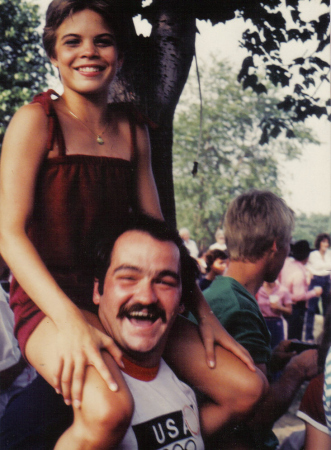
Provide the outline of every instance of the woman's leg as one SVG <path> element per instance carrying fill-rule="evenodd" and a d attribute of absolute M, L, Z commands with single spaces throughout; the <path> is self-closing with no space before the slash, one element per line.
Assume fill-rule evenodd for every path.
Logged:
<path fill-rule="evenodd" d="M 323 313 L 324 318 L 326 314 L 329 307 L 330 307 L 331 301 L 331 284 L 330 277 L 325 277 L 324 283 L 322 287 L 323 287 L 322 297 Z"/>
<path fill-rule="evenodd" d="M 179 377 L 205 394 L 212 400 L 210 408 L 206 407 L 201 413 L 201 426 L 210 435 L 216 432 L 230 419 L 241 417 L 250 411 L 264 392 L 266 387 L 266 380 L 260 371 L 254 372 L 248 369 L 246 365 L 230 352 L 219 346 L 216 349 L 216 366 L 213 370 L 207 366 L 205 351 L 198 332 L 198 327 L 183 317 L 178 316 L 169 336 L 164 356 L 167 362 Z M 204 425 L 209 423 L 209 429 Z"/>
<path fill-rule="evenodd" d="M 265 318 L 267 326 L 271 334 L 271 340 L 270 344 L 271 348 L 272 349 L 278 345 L 283 339 L 284 341 L 284 331 L 283 322 L 281 318 L 269 318 L 267 317 Z"/>
<path fill-rule="evenodd" d="M 308 305 L 306 316 L 306 340 L 313 340 L 314 338 L 313 334 L 314 322 L 314 317 L 316 312 L 319 299 L 318 297 L 314 297 L 310 299 L 309 298 Z"/>
<path fill-rule="evenodd" d="M 133 407 L 133 400 L 117 365 L 109 354 L 104 351 L 103 355 L 107 365 L 119 386 L 119 391 L 111 392 L 94 367 L 88 366 L 86 371 L 81 408 L 74 408 L 74 422 L 62 435 L 54 448 L 58 449 L 108 449 L 120 442 L 130 423 Z M 56 338 L 56 330 L 54 324 L 46 317 L 40 323 L 29 338 L 26 348 L 26 354 L 29 361 L 44 378 L 52 385 L 53 375 L 56 370 L 57 349 Z M 85 313 L 87 319 L 94 325 L 98 319 L 90 313 Z"/>

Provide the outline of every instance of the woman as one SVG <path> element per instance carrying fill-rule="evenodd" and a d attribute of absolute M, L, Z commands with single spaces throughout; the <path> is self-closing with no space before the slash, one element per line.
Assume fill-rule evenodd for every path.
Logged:
<path fill-rule="evenodd" d="M 271 336 L 271 340 L 270 344 L 272 349 L 284 339 L 284 333 L 283 314 L 290 315 L 292 312 L 292 302 L 289 291 L 277 281 L 269 283 L 265 281 L 259 290 L 256 296 L 259 307 L 269 329 Z"/>
<path fill-rule="evenodd" d="M 110 353 L 121 366 L 120 352 L 112 340 L 94 327 L 92 255 L 95 243 L 111 229 L 118 230 L 132 208 L 162 219 L 151 167 L 149 139 L 145 123 L 126 105 L 108 105 L 107 100 L 109 88 L 122 64 L 126 40 L 126 21 L 119 3 L 102 0 L 54 0 L 48 8 L 43 38 L 46 51 L 52 63 L 59 71 L 63 87 L 63 96 L 48 92 L 36 97 L 32 104 L 23 107 L 16 113 L 9 126 L 4 141 L 1 160 L 0 211 L 0 250 L 15 276 L 11 289 L 11 303 L 15 316 L 15 330 L 23 355 L 63 397 L 66 403 L 74 406 L 74 423 L 60 438 L 55 448 L 110 448 L 120 441 L 130 421 L 133 407 L 132 398 Z M 212 315 L 198 290 L 191 308 L 202 324 L 201 332 L 208 344 L 209 366 L 215 365 L 213 349 L 214 338 L 243 357 L 250 366 L 250 360 L 231 340 Z M 177 354 L 178 343 L 188 345 L 191 355 L 198 355 L 195 350 L 201 347 L 197 331 L 188 326 L 181 326 L 181 335 L 168 351 L 174 367 L 182 360 Z M 187 366 L 187 379 L 197 371 L 194 357 Z M 216 380 L 217 371 L 210 371 L 205 365 L 206 385 L 210 372 Z M 224 350 L 224 366 L 229 358 Z M 216 381 L 207 388 L 218 387 Z M 117 431 L 109 434 L 110 427 Z M 196 384 L 204 382 L 195 378 Z"/>
<path fill-rule="evenodd" d="M 309 289 L 310 290 L 318 286 L 323 290 L 321 295 L 323 308 L 323 314 L 325 314 L 329 305 L 330 280 L 331 270 L 331 252 L 329 251 L 330 243 L 330 236 L 324 232 L 316 236 L 315 245 L 316 250 L 311 253 L 308 260 L 307 267 L 312 275 L 312 277 Z M 311 341 L 314 339 L 313 332 L 314 316 L 318 311 L 318 305 L 319 297 L 316 296 L 310 299 L 309 299 L 306 317 L 306 340 Z"/>

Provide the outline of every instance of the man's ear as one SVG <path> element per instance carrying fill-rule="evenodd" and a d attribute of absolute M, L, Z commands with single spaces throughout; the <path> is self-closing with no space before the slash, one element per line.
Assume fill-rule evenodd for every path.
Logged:
<path fill-rule="evenodd" d="M 100 300 L 101 296 L 99 292 L 99 280 L 95 278 L 94 281 L 93 296 L 93 300 L 94 304 L 98 305 L 100 304 Z"/>
<path fill-rule="evenodd" d="M 273 241 L 273 243 L 270 250 L 275 253 L 278 251 L 278 246 L 276 242 L 277 241 Z"/>

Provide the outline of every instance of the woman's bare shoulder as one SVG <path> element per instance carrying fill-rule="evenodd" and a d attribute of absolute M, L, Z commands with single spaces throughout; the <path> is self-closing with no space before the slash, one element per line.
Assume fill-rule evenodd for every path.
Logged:
<path fill-rule="evenodd" d="M 37 103 L 22 106 L 14 115 L 10 122 L 5 135 L 4 144 L 4 151 L 8 145 L 11 149 L 16 148 L 29 148 L 33 147 L 41 151 L 46 148 L 48 135 L 48 118 L 42 106 Z"/>

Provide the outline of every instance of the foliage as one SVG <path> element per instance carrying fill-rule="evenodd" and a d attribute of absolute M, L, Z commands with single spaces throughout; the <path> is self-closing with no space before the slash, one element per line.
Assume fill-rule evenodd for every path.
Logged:
<path fill-rule="evenodd" d="M 44 88 L 46 84 L 46 74 L 50 70 L 50 66 L 47 67 L 46 60 L 41 49 L 41 43 L 40 34 L 36 30 L 40 24 L 39 17 L 39 7 L 23 0 L 0 0 L 0 82 L 1 86 L 0 95 L 0 144 L 2 142 L 5 130 L 11 117 L 18 108 L 31 100 L 32 96 Z"/>
<path fill-rule="evenodd" d="M 293 137 L 289 139 L 284 132 L 276 138 L 271 138 L 269 143 L 261 144 L 259 126 L 267 115 L 272 115 L 282 120 L 287 115 L 276 107 L 279 100 L 277 90 L 269 88 L 269 92 L 258 95 L 251 89 L 243 91 L 228 63 L 219 61 L 210 72 L 202 71 L 201 76 L 203 99 L 203 129 L 198 173 L 193 178 L 191 171 L 198 147 L 199 133 L 199 106 L 197 93 L 192 92 L 194 80 L 189 80 L 176 113 L 174 125 L 174 163 L 173 168 L 176 198 L 177 220 L 179 226 L 187 226 L 198 243 L 204 245 L 212 243 L 216 228 L 222 223 L 223 216 L 230 200 L 240 193 L 251 188 L 266 188 L 280 194 L 281 190 L 278 179 L 278 170 L 277 159 L 281 153 L 288 158 L 299 157 L 302 146 L 309 142 L 317 142 L 311 130 L 300 124 L 296 124 Z"/>
<path fill-rule="evenodd" d="M 314 242 L 317 235 L 321 233 L 331 233 L 331 217 L 326 215 L 320 214 L 313 214 L 309 215 L 301 214 L 296 216 L 295 223 L 295 229 L 293 235 L 293 240 L 297 241 L 303 239 L 308 240 L 312 248 L 314 248 Z"/>
<path fill-rule="evenodd" d="M 261 143 L 267 142 L 270 136 L 277 136 L 284 129 L 291 135 L 293 127 L 293 122 L 303 121 L 310 116 L 320 117 L 327 114 L 331 121 L 331 114 L 327 112 L 328 100 L 319 97 L 318 93 L 321 83 L 329 83 L 330 66 L 329 55 L 325 50 L 330 43 L 330 33 L 329 29 L 330 17 L 328 7 L 330 0 L 235 0 L 225 3 L 218 0 L 206 0 L 202 2 L 198 0 L 166 0 L 178 11 L 185 11 L 187 16 L 191 15 L 202 20 L 209 20 L 214 24 L 234 19 L 239 17 L 244 19 L 247 24 L 247 28 L 242 37 L 241 46 L 247 49 L 249 55 L 243 62 L 238 78 L 243 84 L 244 89 L 251 87 L 256 93 L 267 92 L 269 81 L 275 86 L 283 88 L 282 98 L 278 103 L 278 108 L 287 112 L 286 119 L 280 119 L 275 116 L 266 117 L 261 126 L 262 130 Z M 288 49 L 299 47 L 299 54 L 289 59 Z M 163 0 L 154 0 L 147 10 L 162 4 Z M 261 74 L 261 67 L 265 69 Z"/>

